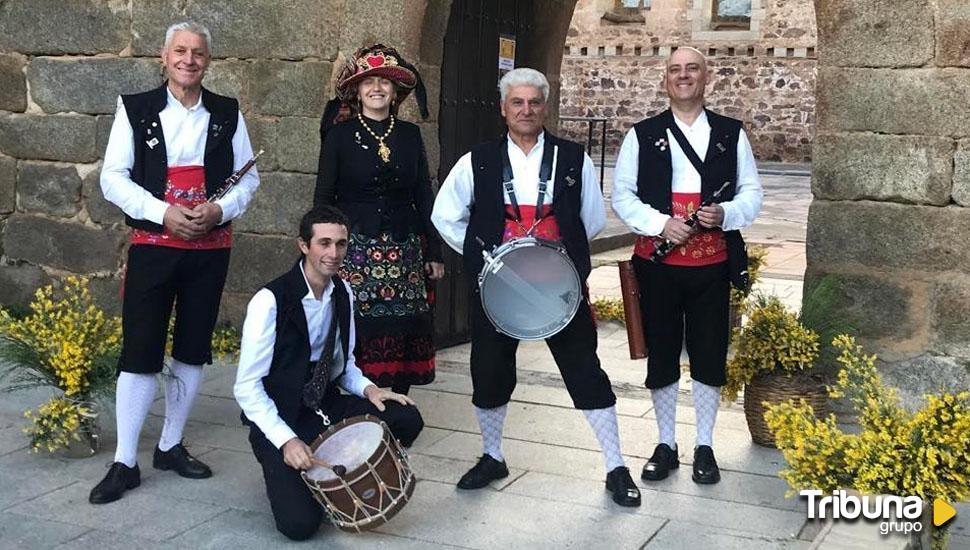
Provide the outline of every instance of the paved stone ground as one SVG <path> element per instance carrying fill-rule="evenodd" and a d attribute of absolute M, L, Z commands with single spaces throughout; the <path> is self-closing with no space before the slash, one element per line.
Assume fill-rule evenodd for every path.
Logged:
<path fill-rule="evenodd" d="M 413 391 L 428 424 L 412 450 L 413 466 L 420 480 L 412 502 L 388 524 L 372 533 L 351 536 L 326 527 L 306 548 L 487 548 L 736 549 L 883 548 L 886 544 L 862 539 L 812 542 L 820 526 L 806 524 L 804 503 L 784 496 L 788 486 L 775 475 L 785 464 L 780 452 L 752 444 L 739 405 L 722 407 L 714 440 L 724 479 L 715 486 L 698 486 L 690 480 L 691 449 L 695 428 L 689 381 L 684 379 L 678 409 L 678 430 L 683 466 L 664 482 L 642 484 L 643 507 L 625 510 L 614 505 L 603 488 L 604 468 L 597 444 L 581 413 L 573 409 L 548 351 L 542 343 L 523 343 L 518 356 L 518 386 L 509 410 L 505 449 L 512 476 L 484 490 L 469 493 L 455 490 L 455 482 L 482 451 L 471 404 L 467 345 L 441 350 L 436 383 Z M 6 394 L 0 402 L 0 549 L 43 548 L 266 548 L 292 545 L 274 530 L 258 467 L 252 455 L 231 394 L 233 364 L 207 368 L 206 379 L 185 436 L 194 453 L 212 466 L 216 476 L 207 480 L 187 480 L 151 469 L 151 451 L 160 434 L 164 401 L 159 396 L 144 431 L 139 455 L 143 484 L 117 503 L 94 507 L 87 503 L 88 490 L 104 475 L 114 444 L 112 412 L 104 412 L 106 450 L 92 458 L 77 460 L 27 452 L 21 411 L 43 401 L 44 391 Z M 747 233 L 749 241 L 768 245 L 769 259 L 761 290 L 778 294 L 796 308 L 800 301 L 804 256 L 804 228 L 809 196 L 807 177 L 779 171 L 778 175 L 765 174 L 765 216 Z M 654 446 L 656 430 L 652 406 L 643 384 L 644 362 L 629 360 L 624 327 L 606 322 L 600 328 L 600 355 L 615 387 L 623 451 L 632 470 L 637 474 Z M 629 248 L 599 254 L 590 285 L 595 296 L 616 296 L 619 288 L 612 261 L 629 255 Z M 962 506 L 950 548 L 970 548 L 970 509 Z"/>

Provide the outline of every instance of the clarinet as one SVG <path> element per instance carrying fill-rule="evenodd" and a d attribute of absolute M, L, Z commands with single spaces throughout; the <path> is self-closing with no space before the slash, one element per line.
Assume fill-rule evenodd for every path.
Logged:
<path fill-rule="evenodd" d="M 712 194 L 708 200 L 702 202 L 700 206 L 684 223 L 690 227 L 694 227 L 698 222 L 698 213 L 701 208 L 716 203 L 719 199 L 722 192 L 730 185 L 731 181 L 726 181 L 723 185 Z M 654 252 L 651 254 L 650 261 L 655 263 L 659 263 L 677 246 L 672 240 L 664 239 L 660 244 L 656 245 Z"/>
<path fill-rule="evenodd" d="M 241 168 L 226 179 L 221 187 L 216 190 L 207 200 L 207 202 L 214 202 L 224 197 L 232 188 L 255 164 L 258 158 L 263 154 L 264 150 L 261 149 L 244 165 Z"/>

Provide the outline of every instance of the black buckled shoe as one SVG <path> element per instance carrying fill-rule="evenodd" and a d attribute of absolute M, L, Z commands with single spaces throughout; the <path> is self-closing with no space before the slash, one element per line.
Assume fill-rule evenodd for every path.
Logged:
<path fill-rule="evenodd" d="M 705 445 L 700 445 L 694 449 L 693 472 L 692 478 L 695 483 L 702 484 L 717 484 L 720 480 L 719 468 L 716 462 L 712 447 Z"/>
<path fill-rule="evenodd" d="M 153 468 L 161 470 L 174 470 L 182 477 L 194 479 L 202 479 L 212 477 L 212 470 L 205 464 L 191 456 L 180 442 L 167 451 L 162 451 L 156 446 L 153 457 Z"/>
<path fill-rule="evenodd" d="M 120 462 L 114 462 L 106 475 L 91 491 L 89 495 L 89 502 L 92 504 L 103 504 L 112 502 L 120 499 L 127 490 L 134 489 L 140 485 L 140 471 L 137 464 L 131 468 Z"/>
<path fill-rule="evenodd" d="M 621 466 L 614 469 L 607 474 L 606 481 L 606 489 L 612 493 L 612 498 L 614 502 L 621 506 L 632 507 L 637 507 L 641 505 L 641 496 L 638 488 L 632 479 L 627 467 Z"/>
<path fill-rule="evenodd" d="M 505 478 L 509 475 L 509 471 L 504 461 L 498 461 L 486 453 L 482 455 L 477 464 L 462 476 L 457 484 L 458 489 L 469 490 L 482 488 L 488 485 L 491 481 Z"/>
<path fill-rule="evenodd" d="M 641 474 L 641 479 L 648 481 L 657 481 L 662 480 L 668 477 L 670 470 L 679 468 L 679 460 L 677 451 L 664 443 L 657 445 L 653 454 L 643 468 Z"/>

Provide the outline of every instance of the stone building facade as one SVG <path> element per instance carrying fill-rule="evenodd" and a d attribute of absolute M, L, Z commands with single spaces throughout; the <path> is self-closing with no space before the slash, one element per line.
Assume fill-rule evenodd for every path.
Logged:
<path fill-rule="evenodd" d="M 811 160 L 811 141 L 815 127 L 816 37 L 815 14 L 812 3 L 802 0 L 751 0 L 748 21 L 720 23 L 713 17 L 712 0 L 579 0 L 566 41 L 562 74 L 561 116 L 607 118 L 606 152 L 614 155 L 631 124 L 666 109 L 666 95 L 661 82 L 666 56 L 678 45 L 691 45 L 708 54 L 713 75 L 707 92 L 711 109 L 744 121 L 758 159 L 801 163 Z M 587 140 L 585 123 L 568 122 L 562 126 L 574 139 Z M 598 148 L 601 132 L 599 126 L 593 134 Z"/>
<path fill-rule="evenodd" d="M 816 0 L 819 34 L 818 122 L 813 169 L 813 200 L 808 219 L 806 295 L 827 276 L 839 284 L 834 316 L 853 319 L 868 350 L 879 353 L 885 375 L 910 402 L 925 393 L 944 387 L 954 390 L 970 389 L 970 251 L 965 240 L 970 228 L 970 36 L 970 5 L 964 0 L 882 2 L 878 0 Z"/>

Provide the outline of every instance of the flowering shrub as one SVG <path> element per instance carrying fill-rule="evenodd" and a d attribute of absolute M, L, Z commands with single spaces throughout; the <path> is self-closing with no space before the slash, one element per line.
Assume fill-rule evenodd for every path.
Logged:
<path fill-rule="evenodd" d="M 67 443 L 66 435 L 77 429 L 83 419 L 93 416 L 88 404 L 99 394 L 113 390 L 116 365 L 121 343 L 121 321 L 116 317 L 110 317 L 94 304 L 85 278 L 68 277 L 59 291 L 50 285 L 38 289 L 26 315 L 21 318 L 14 317 L 8 310 L 0 309 L 0 373 L 11 380 L 5 391 L 41 386 L 52 386 L 60 390 L 64 396 L 51 400 L 34 412 L 28 411 L 26 415 L 35 424 L 26 431 L 32 436 L 33 449 L 39 450 L 42 446 L 52 450 Z"/>
<path fill-rule="evenodd" d="M 837 362 L 842 366 L 836 384 L 828 389 L 832 398 L 846 397 L 858 415 L 862 431 L 857 434 L 846 434 L 837 426 L 834 414 L 825 419 L 816 418 L 811 406 L 803 402 L 769 406 L 765 418 L 790 466 L 779 474 L 792 488 L 792 494 L 802 489 L 817 489 L 827 492 L 851 487 L 865 494 L 917 495 L 930 504 L 936 497 L 951 502 L 958 502 L 970 497 L 970 393 L 928 395 L 926 405 L 913 414 L 901 407 L 895 389 L 884 386 L 875 368 L 876 355 L 866 355 L 850 336 L 840 335 L 832 344 L 841 351 Z M 934 548 L 945 546 L 945 533 L 939 530 L 934 536 Z"/>
<path fill-rule="evenodd" d="M 779 370 L 790 373 L 810 368 L 818 355 L 819 349 L 817 333 L 804 327 L 795 314 L 788 310 L 776 296 L 757 295 L 749 300 L 745 307 L 748 320 L 744 326 L 735 330 L 733 342 L 735 349 L 733 357 L 727 363 L 727 382 L 722 391 L 722 398 L 727 401 L 734 401 L 745 384 L 749 384 L 757 373 Z"/>

